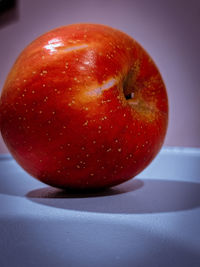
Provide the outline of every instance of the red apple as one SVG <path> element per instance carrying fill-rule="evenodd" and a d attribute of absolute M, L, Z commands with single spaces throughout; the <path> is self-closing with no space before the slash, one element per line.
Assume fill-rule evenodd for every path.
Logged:
<path fill-rule="evenodd" d="M 166 89 L 158 69 L 146 51 L 133 39 L 124 33 L 107 26 L 95 24 L 76 24 L 58 28 L 46 33 L 35 40 L 25 48 L 16 61 L 7 78 L 2 92 L 0 106 L 0 124 L 2 136 L 9 150 L 18 163 L 30 174 L 45 183 L 56 187 L 82 189 L 94 189 L 113 186 L 121 183 L 133 177 L 143 170 L 154 158 L 162 146 L 166 132 L 168 120 L 168 103 Z"/>

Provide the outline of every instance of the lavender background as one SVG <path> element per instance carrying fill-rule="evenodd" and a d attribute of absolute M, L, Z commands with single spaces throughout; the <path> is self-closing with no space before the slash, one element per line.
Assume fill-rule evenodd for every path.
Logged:
<path fill-rule="evenodd" d="M 200 55 L 199 51 L 200 45 L 200 0 L 167 0 L 87 0 L 83 1 L 79 0 L 59 0 L 55 1 L 51 0 L 19 0 L 14 10 L 0 16 L 0 88 L 2 88 L 8 72 L 18 55 L 25 46 L 39 35 L 53 28 L 63 25 L 81 22 L 89 22 L 106 24 L 119 29 L 134 37 L 149 53 L 155 61 L 161 72 L 167 88 L 168 92 L 170 107 L 170 118 L 168 131 L 164 145 L 176 146 L 200 147 L 200 90 L 199 86 L 200 82 Z M 0 153 L 4 153 L 8 151 L 0 138 Z"/>

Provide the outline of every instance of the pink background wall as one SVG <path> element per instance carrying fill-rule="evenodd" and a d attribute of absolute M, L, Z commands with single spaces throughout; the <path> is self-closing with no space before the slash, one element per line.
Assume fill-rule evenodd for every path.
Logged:
<path fill-rule="evenodd" d="M 166 1 L 158 0 L 83 0 L 71 0 L 73 1 L 63 0 L 19 0 L 14 18 L 11 23 L 5 23 L 0 25 L 0 88 L 2 88 L 4 82 L 7 74 L 17 56 L 25 46 L 39 35 L 53 28 L 63 25 L 80 22 L 90 22 L 106 24 L 119 29 L 129 34 L 142 44 L 143 47 L 148 51 L 155 61 L 161 72 L 167 87 L 170 106 L 170 119 L 168 133 L 165 141 L 165 145 L 176 146 L 181 146 L 200 147 L 200 90 L 199 86 L 200 82 L 200 55 L 199 51 L 200 45 L 200 0 L 170 0 Z M 1 139 L 0 140 L 0 153 L 7 151 Z M 9 15 L 0 17 L 0 23 L 6 19 Z"/>

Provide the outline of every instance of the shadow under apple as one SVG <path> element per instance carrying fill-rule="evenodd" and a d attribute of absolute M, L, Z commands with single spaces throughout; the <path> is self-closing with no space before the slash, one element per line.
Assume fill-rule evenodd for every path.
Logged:
<path fill-rule="evenodd" d="M 81 211 L 105 213 L 140 214 L 151 213 L 172 212 L 192 209 L 200 207 L 200 183 L 181 181 L 177 181 L 153 179 L 134 179 L 125 183 L 103 191 L 82 193 L 78 192 L 66 191 L 50 187 L 41 188 L 31 191 L 26 194 L 27 198 L 34 202 L 53 207 Z"/>

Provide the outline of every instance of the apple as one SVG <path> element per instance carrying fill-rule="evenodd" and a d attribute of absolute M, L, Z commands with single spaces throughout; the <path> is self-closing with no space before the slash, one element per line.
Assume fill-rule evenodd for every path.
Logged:
<path fill-rule="evenodd" d="M 47 184 L 55 187 L 77 189 L 97 189 L 114 186 L 132 178 L 144 169 L 154 158 L 160 150 L 165 138 L 168 121 L 168 100 L 165 86 L 160 73 L 153 60 L 137 41 L 121 31 L 104 25 L 94 24 L 74 24 L 54 29 L 44 34 L 35 40 L 24 49 L 17 59 L 8 76 L 1 94 L 0 111 L 0 127 L 3 138 L 9 150 L 21 167 L 34 177 Z"/>

